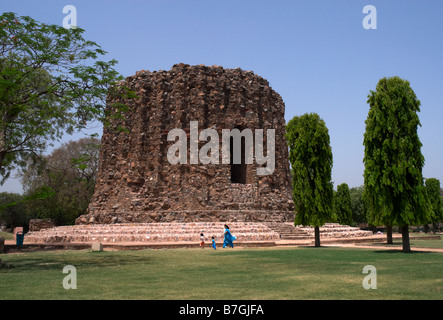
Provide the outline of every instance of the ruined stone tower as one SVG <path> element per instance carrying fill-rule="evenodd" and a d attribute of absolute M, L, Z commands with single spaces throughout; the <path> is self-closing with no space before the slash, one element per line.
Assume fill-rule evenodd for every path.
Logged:
<path fill-rule="evenodd" d="M 169 71 L 148 72 L 143 70 L 126 79 L 125 85 L 135 91 L 139 98 L 124 101 L 130 108 L 124 119 L 112 120 L 111 125 L 104 130 L 100 155 L 100 165 L 95 191 L 86 215 L 79 217 L 75 224 L 147 222 L 246 221 L 258 222 L 267 221 L 293 221 L 293 208 L 287 146 L 285 134 L 284 104 L 279 94 L 272 90 L 266 80 L 250 72 L 239 69 L 227 69 L 217 66 L 192 66 L 178 63 Z M 259 175 L 257 169 L 264 166 L 255 160 L 249 165 L 244 160 L 239 164 L 222 164 L 222 129 L 256 130 L 264 129 L 264 152 L 275 152 L 275 168 L 270 175 Z M 190 150 L 187 151 L 187 164 L 171 164 L 168 160 L 168 151 L 175 141 L 168 141 L 168 133 L 174 129 L 182 129 L 186 134 L 188 150 L 193 142 L 200 148 L 205 145 L 205 141 L 193 141 L 191 123 L 198 124 L 198 130 L 213 129 L 220 135 L 220 160 L 218 164 L 190 164 Z M 275 150 L 266 150 L 268 129 L 275 129 Z M 120 126 L 126 128 L 128 132 L 115 130 Z M 243 156 L 245 146 L 243 141 L 241 148 Z"/>

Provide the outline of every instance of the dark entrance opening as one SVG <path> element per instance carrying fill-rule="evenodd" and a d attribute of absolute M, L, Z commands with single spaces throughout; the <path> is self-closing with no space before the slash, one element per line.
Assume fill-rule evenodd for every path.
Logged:
<path fill-rule="evenodd" d="M 231 177 L 231 183 L 233 183 L 246 184 L 247 170 L 247 165 L 245 159 L 245 153 L 246 155 L 245 148 L 245 137 L 241 137 L 241 163 L 239 164 L 234 164 L 234 148 L 233 137 L 231 137 L 230 140 L 230 155 Z"/>

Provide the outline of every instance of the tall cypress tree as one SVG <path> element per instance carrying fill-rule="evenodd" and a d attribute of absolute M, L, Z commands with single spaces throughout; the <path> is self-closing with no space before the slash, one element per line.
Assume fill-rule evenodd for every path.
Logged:
<path fill-rule="evenodd" d="M 415 225 L 427 220 L 427 201 L 423 181 L 422 170 L 424 163 L 424 158 L 421 152 L 422 145 L 417 132 L 419 126 L 421 126 L 418 115 L 420 111 L 420 103 L 411 87 L 409 82 L 398 77 L 382 78 L 378 83 L 375 92 L 371 90 L 368 99 L 370 108 L 366 122 L 366 131 L 364 135 L 364 161 L 365 167 L 364 174 L 365 196 L 368 202 L 368 220 L 374 224 L 397 225 L 401 227 L 402 232 L 403 252 L 410 252 L 409 233 L 408 229 L 409 225 Z"/>
<path fill-rule="evenodd" d="M 348 225 L 352 224 L 352 209 L 350 191 L 348 186 L 345 182 L 337 186 L 337 191 L 334 195 L 334 209 L 335 215 L 337 219 L 337 222 L 344 225 Z"/>
<path fill-rule="evenodd" d="M 315 246 L 320 247 L 320 236 L 319 227 L 323 225 L 327 222 L 333 220 L 333 213 L 332 209 L 333 199 L 333 186 L 331 180 L 331 175 L 333 159 L 330 144 L 329 133 L 324 121 L 316 113 L 312 113 L 296 117 L 289 121 L 286 128 L 287 133 L 286 135 L 290 150 L 289 153 L 289 158 L 293 171 L 293 196 L 296 212 L 295 225 L 313 226 L 315 230 Z"/>
<path fill-rule="evenodd" d="M 433 223 L 433 230 L 435 234 L 437 228 L 437 224 L 443 220 L 443 213 L 442 200 L 440 192 L 440 181 L 435 178 L 427 178 L 426 181 L 426 189 L 430 207 L 429 210 L 430 214 L 429 217 L 429 221 L 424 223 Z"/>

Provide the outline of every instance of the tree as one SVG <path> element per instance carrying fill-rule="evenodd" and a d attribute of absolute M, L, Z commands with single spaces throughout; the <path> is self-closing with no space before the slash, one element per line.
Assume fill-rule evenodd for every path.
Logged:
<path fill-rule="evenodd" d="M 289 158 L 293 171 L 293 196 L 296 212 L 295 225 L 313 226 L 315 230 L 315 246 L 320 247 L 320 236 L 319 227 L 325 223 L 334 219 L 332 208 L 333 200 L 333 185 L 331 181 L 331 175 L 333 159 L 330 144 L 329 133 L 324 121 L 315 113 L 311 113 L 296 117 L 289 121 L 286 128 L 286 135 L 289 147 Z"/>
<path fill-rule="evenodd" d="M 363 196 L 364 190 L 364 186 L 358 186 L 360 187 L 356 187 L 350 188 L 351 207 L 352 211 L 352 216 L 353 222 L 357 223 L 367 223 L 366 212 L 366 207 Z"/>
<path fill-rule="evenodd" d="M 29 211 L 37 218 L 49 218 L 54 220 L 57 225 L 66 225 L 73 224 L 76 218 L 85 212 L 87 208 L 94 191 L 96 177 L 98 170 L 100 140 L 91 137 L 89 138 L 83 138 L 77 141 L 71 141 L 54 150 L 50 155 L 44 157 L 38 162 L 29 162 L 27 166 L 21 172 L 22 181 L 26 194 L 30 196 L 26 202 Z M 43 192 L 43 196 L 37 197 L 32 195 L 41 195 Z"/>
<path fill-rule="evenodd" d="M 403 248 L 404 252 L 410 252 L 409 232 L 408 227 L 427 220 L 427 203 L 422 174 L 424 158 L 421 152 L 421 143 L 418 136 L 417 129 L 421 125 L 417 114 L 420 110 L 420 102 L 411 88 L 409 82 L 398 77 L 382 78 L 378 83 L 375 92 L 371 90 L 368 99 L 370 108 L 366 122 L 366 130 L 364 136 L 364 162 L 365 166 L 364 173 L 365 196 L 368 204 L 368 220 L 375 225 L 384 224 L 388 226 L 397 225 L 401 227 Z"/>
<path fill-rule="evenodd" d="M 0 195 L 0 222 L 5 222 L 12 230 L 16 227 L 20 226 L 27 227 L 29 219 L 28 213 L 25 206 L 23 202 L 23 196 L 19 194 L 10 193 L 6 192 L 2 192 Z"/>
<path fill-rule="evenodd" d="M 440 181 L 435 178 L 428 178 L 425 183 L 426 187 L 426 190 L 429 202 L 429 220 L 425 223 L 433 223 L 433 228 L 434 234 L 436 231 L 436 227 L 439 222 L 443 221 L 443 217 L 442 200 L 440 192 Z"/>
<path fill-rule="evenodd" d="M 441 200 L 441 204 L 442 210 L 443 212 L 443 189 L 440 190 Z"/>
<path fill-rule="evenodd" d="M 8 11 L 0 16 L 0 173 L 2 177 L 1 184 L 8 178 L 11 170 L 18 166 L 24 166 L 30 158 L 39 156 L 45 149 L 48 142 L 60 138 L 63 133 L 86 127 L 88 122 L 98 120 L 106 123 L 111 117 L 121 117 L 128 107 L 120 103 L 109 109 L 105 108 L 107 95 L 134 97 L 133 93 L 116 83 L 123 78 L 112 68 L 117 64 L 116 60 L 105 62 L 97 59 L 107 53 L 94 42 L 83 39 L 84 30 L 80 28 L 66 29 L 60 26 L 40 23 L 29 17 L 19 17 Z"/>
<path fill-rule="evenodd" d="M 337 191 L 334 195 L 334 212 L 338 223 L 345 225 L 349 225 L 353 222 L 352 218 L 352 214 L 351 199 L 349 187 L 345 182 L 337 186 Z"/>

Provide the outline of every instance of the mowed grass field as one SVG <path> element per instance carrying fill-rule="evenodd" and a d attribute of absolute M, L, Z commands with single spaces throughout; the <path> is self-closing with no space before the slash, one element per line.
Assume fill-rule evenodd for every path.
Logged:
<path fill-rule="evenodd" d="M 0 257 L 9 267 L 0 269 L 0 299 L 118 299 L 217 300 L 236 299 L 240 300 L 333 299 L 443 299 L 443 253 L 416 252 L 409 254 L 390 249 L 338 248 L 288 247 L 284 248 L 185 249 L 92 252 L 88 250 L 39 252 L 0 255 Z M 375 266 L 377 273 L 377 289 L 367 290 L 363 288 L 362 281 L 368 275 L 361 273 L 366 265 Z M 77 274 L 77 290 L 67 290 L 63 288 L 63 278 L 72 275 L 61 272 L 66 265 L 75 266 Z"/>

